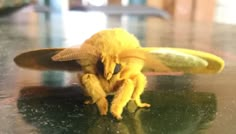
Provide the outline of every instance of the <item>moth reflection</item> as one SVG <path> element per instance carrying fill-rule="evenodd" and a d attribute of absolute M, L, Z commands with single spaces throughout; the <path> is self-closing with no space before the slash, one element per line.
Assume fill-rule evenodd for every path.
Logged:
<path fill-rule="evenodd" d="M 33 126 L 38 128 L 41 133 L 84 133 L 97 134 L 110 133 L 141 134 L 178 133 L 185 134 L 202 132 L 209 127 L 212 121 L 214 121 L 216 113 L 216 96 L 211 93 L 203 92 L 183 91 L 179 92 L 173 91 L 146 91 L 143 95 L 143 99 L 150 102 L 153 106 L 149 109 L 137 109 L 132 106 L 132 102 L 128 104 L 124 111 L 124 119 L 120 121 L 115 120 L 112 115 L 104 116 L 98 116 L 98 110 L 92 105 L 84 105 L 83 102 L 86 98 L 82 93 L 81 88 L 76 86 L 70 87 L 50 87 L 36 86 L 34 87 L 26 87 L 21 90 L 17 105 L 20 113 L 25 121 Z M 108 97 L 109 103 L 112 98 Z"/>

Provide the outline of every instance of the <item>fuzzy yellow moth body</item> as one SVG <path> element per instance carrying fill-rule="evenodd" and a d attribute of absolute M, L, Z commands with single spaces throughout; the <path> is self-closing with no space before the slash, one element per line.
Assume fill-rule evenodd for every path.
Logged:
<path fill-rule="evenodd" d="M 84 87 L 86 94 L 91 97 L 91 103 L 96 103 L 101 115 L 106 115 L 108 110 L 108 103 L 106 99 L 107 94 L 114 93 L 114 98 L 112 102 L 110 110 L 114 117 L 121 120 L 121 116 L 124 107 L 125 107 L 129 100 L 134 100 L 139 107 L 148 107 L 151 105 L 141 102 L 140 97 L 146 85 L 146 78 L 141 71 L 144 65 L 143 59 L 135 59 L 122 57 L 121 53 L 127 50 L 131 50 L 140 48 L 139 41 L 132 35 L 122 29 L 115 29 L 111 30 L 106 30 L 99 32 L 84 42 L 80 48 L 74 53 L 70 49 L 66 49 L 60 52 L 51 58 L 55 61 L 64 61 L 73 59 L 78 60 L 79 64 L 81 65 L 84 72 L 82 75 L 78 75 L 78 77 Z M 99 70 L 97 64 L 101 64 L 103 71 Z M 88 61 L 88 57 L 91 57 L 91 55 L 98 58 L 93 58 Z M 120 67 L 119 72 L 114 72 L 119 65 Z"/>
<path fill-rule="evenodd" d="M 224 61 L 220 58 L 214 55 L 204 52 L 192 50 L 176 48 L 144 48 L 140 46 L 139 42 L 135 36 L 120 28 L 115 28 L 101 31 L 95 34 L 88 39 L 78 48 L 54 49 L 44 49 L 28 52 L 21 54 L 14 59 L 17 65 L 23 67 L 41 70 L 55 69 L 59 70 L 82 71 L 82 73 L 78 73 L 78 78 L 84 88 L 85 94 L 92 98 L 84 103 L 96 103 L 101 115 L 106 115 L 108 112 L 108 103 L 106 96 L 110 94 L 114 94 L 114 97 L 111 104 L 110 111 L 115 118 L 122 119 L 122 115 L 123 109 L 130 100 L 134 101 L 138 107 L 150 107 L 150 104 L 141 102 L 140 95 L 142 94 L 147 83 L 146 77 L 143 73 L 147 71 L 156 72 L 180 72 L 196 74 L 197 73 L 218 73 L 224 68 Z"/>

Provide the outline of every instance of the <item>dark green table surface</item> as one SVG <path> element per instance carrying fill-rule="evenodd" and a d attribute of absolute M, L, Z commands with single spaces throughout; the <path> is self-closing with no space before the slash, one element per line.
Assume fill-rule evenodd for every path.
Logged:
<path fill-rule="evenodd" d="M 10 16 L 0 18 L 0 123 L 0 134 L 36 134 L 40 133 L 45 134 L 71 134 L 76 133 L 87 134 L 106 134 L 120 133 L 129 134 L 196 134 L 200 133 L 213 134 L 234 134 L 236 130 L 236 37 L 236 26 L 232 25 L 179 22 L 174 22 L 146 16 L 107 16 L 101 13 L 64 12 L 58 13 L 36 13 L 32 11 L 32 7 L 28 7 Z M 103 117 L 99 116 L 98 112 L 95 105 L 85 105 L 82 103 L 85 98 L 81 93 L 81 89 L 77 82 L 74 74 L 67 72 L 60 72 L 52 71 L 42 72 L 23 69 L 18 67 L 14 64 L 13 59 L 16 55 L 22 52 L 34 49 L 50 47 L 67 47 L 72 45 L 79 44 L 95 32 L 109 27 L 122 27 L 135 34 L 140 40 L 142 46 L 180 47 L 207 51 L 215 54 L 221 57 L 225 60 L 226 66 L 222 73 L 215 75 L 192 75 L 148 76 L 148 85 L 142 97 L 144 101 L 148 102 L 153 106 L 148 109 L 133 109 L 131 101 L 125 109 L 123 115 L 123 120 L 117 121 L 110 115 Z M 112 96 L 107 97 L 111 100 Z"/>

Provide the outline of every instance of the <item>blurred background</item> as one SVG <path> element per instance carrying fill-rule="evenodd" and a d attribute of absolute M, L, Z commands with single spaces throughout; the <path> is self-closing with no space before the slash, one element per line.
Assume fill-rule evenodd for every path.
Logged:
<path fill-rule="evenodd" d="M 169 31 L 169 35 L 180 40 L 184 36 L 178 37 L 180 33 L 186 34 L 195 40 L 195 35 L 189 34 L 194 29 L 205 29 L 204 33 L 207 39 L 212 35 L 212 26 L 215 24 L 236 24 L 236 15 L 234 6 L 236 2 L 232 0 L 210 0 L 206 1 L 198 0 L 59 0 L 0 0 L 0 17 L 10 19 L 10 21 L 21 27 L 25 27 L 24 31 L 29 36 L 39 37 L 39 35 L 60 36 L 61 40 L 57 38 L 58 41 L 51 40 L 51 45 L 55 44 L 72 45 L 81 43 L 93 33 L 105 28 L 116 27 L 122 27 L 135 34 L 140 39 L 142 44 L 149 45 L 163 44 L 172 45 L 173 42 L 167 39 L 161 37 L 162 34 L 157 34 L 155 33 Z M 21 22 L 27 22 L 27 25 L 23 25 Z M 171 25 L 171 30 L 167 27 Z M 202 24 L 201 28 L 197 26 Z M 186 48 L 186 45 L 181 46 Z M 156 32 L 154 30 L 158 28 Z M 164 31 L 159 29 L 165 29 Z"/>
<path fill-rule="evenodd" d="M 235 24 L 236 20 L 235 10 L 234 6 L 236 3 L 234 0 L 210 0 L 206 1 L 198 0 L 62 0 L 58 1 L 54 0 L 0 0 L 0 14 L 2 15 L 7 14 L 25 5 L 34 3 L 36 5 L 46 6 L 47 7 L 59 11 L 64 11 L 72 9 L 73 10 L 77 9 L 78 10 L 82 10 L 86 11 L 93 10 L 108 11 L 103 8 L 96 9 L 96 7 L 106 6 L 126 6 L 127 8 L 123 13 L 128 12 L 139 13 L 141 14 L 148 11 L 149 15 L 155 14 L 155 10 L 151 10 L 154 12 L 150 12 L 151 8 L 159 9 L 164 11 L 168 13 L 173 20 L 183 20 L 196 21 L 211 22 L 215 22 Z M 141 6 L 147 7 L 142 9 L 147 9 L 145 10 L 139 10 L 136 8 L 129 8 L 127 7 L 132 5 Z M 118 9 L 120 8 L 116 8 L 111 11 L 110 9 L 108 12 L 115 14 L 122 12 Z M 91 9 L 91 6 L 94 6 L 94 8 Z"/>

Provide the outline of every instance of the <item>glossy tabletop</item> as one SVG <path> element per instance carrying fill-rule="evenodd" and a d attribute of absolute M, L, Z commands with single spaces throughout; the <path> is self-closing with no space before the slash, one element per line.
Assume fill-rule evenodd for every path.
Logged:
<path fill-rule="evenodd" d="M 78 12 L 48 13 L 35 13 L 31 7 L 27 7 L 10 16 L 0 18 L 0 123 L 0 134 L 23 134 L 27 133 L 38 134 L 71 134 L 75 133 L 102 134 L 106 133 L 129 134 L 196 134 L 200 133 L 213 134 L 234 134 L 236 130 L 236 40 L 236 26 L 232 25 L 182 22 L 175 22 L 164 20 L 159 18 L 144 16 L 107 16 L 103 13 L 95 12 L 88 13 Z M 40 48 L 61 47 L 69 47 L 73 45 L 79 44 L 96 32 L 103 29 L 114 27 L 123 27 L 138 37 L 142 46 L 169 47 L 178 47 L 206 51 L 222 57 L 225 61 L 226 66 L 222 73 L 214 75 L 169 75 L 147 76 L 148 80 L 148 85 L 142 97 L 143 100 L 151 104 L 151 108 L 145 109 L 136 109 L 132 101 L 125 108 L 123 115 L 123 120 L 119 121 L 115 120 L 109 113 L 108 116 L 100 116 L 95 105 L 84 105 L 83 102 L 85 98 L 82 94 L 82 90 L 79 84 L 77 84 L 76 74 L 67 72 L 53 71 L 46 71 L 42 72 L 38 71 L 19 68 L 14 64 L 13 59 L 16 55 L 26 51 Z M 111 100 L 112 96 L 107 97 Z"/>

